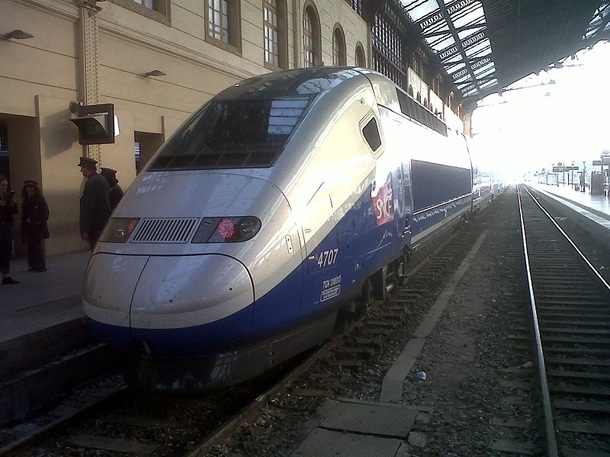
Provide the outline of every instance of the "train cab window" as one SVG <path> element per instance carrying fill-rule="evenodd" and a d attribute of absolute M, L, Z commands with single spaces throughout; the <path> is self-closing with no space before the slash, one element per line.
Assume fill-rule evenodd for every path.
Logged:
<path fill-rule="evenodd" d="M 370 147 L 371 147 L 372 151 L 376 151 L 381 145 L 381 139 L 376 119 L 372 117 L 365 125 L 362 130 L 363 135 Z"/>
<path fill-rule="evenodd" d="M 282 97 L 273 99 L 227 100 L 218 100 L 207 104 L 176 132 L 174 136 L 165 144 L 148 171 L 158 171 L 172 169 L 211 169 L 254 168 L 271 167 L 281 152 L 286 142 L 302 118 L 312 99 L 307 96 L 299 97 Z"/>

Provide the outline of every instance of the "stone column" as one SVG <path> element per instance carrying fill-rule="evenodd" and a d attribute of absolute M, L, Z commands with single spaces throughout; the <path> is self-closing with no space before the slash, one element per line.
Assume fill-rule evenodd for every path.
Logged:
<path fill-rule="evenodd" d="M 465 112 L 463 116 L 463 123 L 464 127 L 463 132 L 466 136 L 471 137 L 472 137 L 472 114 L 469 110 L 469 112 Z"/>

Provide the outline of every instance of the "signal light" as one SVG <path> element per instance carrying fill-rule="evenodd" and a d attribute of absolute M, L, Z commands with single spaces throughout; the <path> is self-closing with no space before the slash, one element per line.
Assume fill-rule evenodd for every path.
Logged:
<path fill-rule="evenodd" d="M 232 220 L 228 219 L 223 219 L 218 223 L 217 230 L 218 234 L 226 240 L 232 238 L 235 233 L 235 226 Z"/>

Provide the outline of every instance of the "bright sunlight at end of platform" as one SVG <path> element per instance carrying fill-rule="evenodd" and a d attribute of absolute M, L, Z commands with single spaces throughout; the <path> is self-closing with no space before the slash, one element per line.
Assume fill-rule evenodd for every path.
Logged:
<path fill-rule="evenodd" d="M 471 148 L 474 160 L 481 168 L 506 180 L 521 180 L 527 174 L 550 168 L 555 164 L 580 165 L 585 161 L 589 164 L 594 160 L 598 160 L 603 151 L 610 151 L 610 88 L 608 82 L 610 75 L 610 42 L 600 42 L 595 47 L 581 51 L 563 61 L 559 68 L 554 68 L 531 75 L 515 83 L 500 95 L 493 94 L 480 101 L 473 114 Z"/>

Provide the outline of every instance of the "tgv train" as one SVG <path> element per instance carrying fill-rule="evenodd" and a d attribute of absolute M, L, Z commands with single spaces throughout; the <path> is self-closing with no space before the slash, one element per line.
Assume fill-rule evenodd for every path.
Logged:
<path fill-rule="evenodd" d="M 88 326 L 101 340 L 130 354 L 132 375 L 141 387 L 157 392 L 208 390 L 233 385 L 255 376 L 328 338 L 341 309 L 372 297 L 383 298 L 390 283 L 403 275 L 409 255 L 460 221 L 473 207 L 473 173 L 465 138 L 454 131 L 381 74 L 360 68 L 321 67 L 277 72 L 247 79 L 219 93 L 189 118 L 160 149 L 131 186 L 108 223 L 88 263 L 82 301 Z"/>

